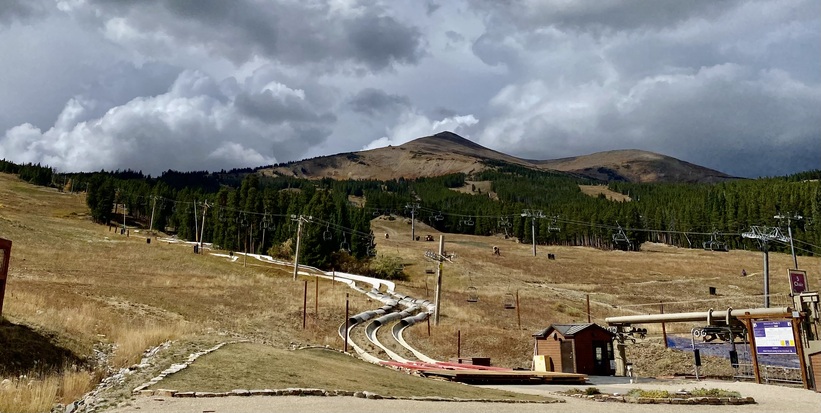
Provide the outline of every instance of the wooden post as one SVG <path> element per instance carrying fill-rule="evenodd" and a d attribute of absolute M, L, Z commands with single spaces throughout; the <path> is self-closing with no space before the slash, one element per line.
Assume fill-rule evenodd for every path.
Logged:
<path fill-rule="evenodd" d="M 591 323 L 590 301 L 590 299 L 589 294 L 586 294 L 586 299 L 587 317 L 587 322 L 590 323 Z"/>
<path fill-rule="evenodd" d="M 518 327 L 521 331 L 521 322 L 520 311 L 519 292 L 517 288 L 516 293 L 516 307 L 517 315 Z"/>
<path fill-rule="evenodd" d="M 345 310 L 345 321 L 344 344 L 344 352 L 347 353 L 348 351 L 348 341 L 349 319 L 349 293 L 346 293 Z"/>
<path fill-rule="evenodd" d="M 430 338 L 431 333 L 430 326 L 430 317 L 428 317 L 426 318 L 427 324 L 427 333 Z"/>
<path fill-rule="evenodd" d="M 319 295 L 318 296 L 319 289 L 319 277 L 315 277 L 315 311 L 317 323 L 319 322 L 319 315 L 318 311 Z"/>
<path fill-rule="evenodd" d="M 438 254 L 437 257 L 438 257 L 436 279 L 435 299 L 434 312 L 434 325 L 438 326 L 440 319 L 440 306 L 442 283 L 442 270 L 443 266 L 444 244 L 444 235 L 440 235 Z"/>
<path fill-rule="evenodd" d="M 664 343 L 665 348 L 668 348 L 667 338 L 666 329 L 666 323 L 661 323 L 663 337 Z M 662 302 L 660 305 L 660 313 L 664 315 L 664 306 Z"/>
<path fill-rule="evenodd" d="M 799 359 L 801 374 L 802 382 L 805 389 L 810 389 L 807 374 L 807 370 L 806 361 L 804 357 L 804 353 L 803 346 L 799 329 L 799 323 L 801 319 L 800 317 L 792 317 L 792 328 L 794 337 L 794 341 L 796 348 L 796 353 Z"/>
<path fill-rule="evenodd" d="M 0 316 L 2 316 L 2 312 L 4 299 L 5 289 L 9 266 L 12 243 L 12 241 L 0 238 Z"/>
<path fill-rule="evenodd" d="M 457 330 L 457 359 L 461 359 L 461 330 Z"/>
<path fill-rule="evenodd" d="M 303 319 L 302 328 L 304 329 L 306 328 L 307 306 L 307 285 L 308 281 L 306 279 L 304 282 L 303 303 Z"/>
<path fill-rule="evenodd" d="M 750 319 L 749 313 L 745 313 L 744 321 L 747 328 L 748 336 L 748 340 L 750 345 L 750 349 L 751 357 L 753 365 L 754 372 L 754 376 L 757 384 L 761 384 L 761 380 L 759 366 L 757 356 L 757 352 L 751 318 Z"/>

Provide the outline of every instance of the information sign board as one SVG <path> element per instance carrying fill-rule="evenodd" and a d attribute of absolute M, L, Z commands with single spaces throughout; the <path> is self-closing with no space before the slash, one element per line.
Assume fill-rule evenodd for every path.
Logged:
<path fill-rule="evenodd" d="M 792 325 L 792 321 L 753 321 L 753 330 L 756 346 L 756 354 L 796 354 L 796 350 Z"/>

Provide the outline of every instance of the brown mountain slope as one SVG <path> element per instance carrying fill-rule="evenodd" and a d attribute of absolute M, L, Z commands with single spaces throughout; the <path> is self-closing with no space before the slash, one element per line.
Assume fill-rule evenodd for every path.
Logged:
<path fill-rule="evenodd" d="M 734 178 L 723 173 L 667 156 L 651 152 L 638 150 L 614 150 L 582 156 L 542 161 L 533 161 L 537 165 L 546 168 L 575 173 L 602 180 L 621 180 L 633 182 L 669 182 L 702 183 L 718 182 Z"/>
<path fill-rule="evenodd" d="M 408 179 L 437 176 L 454 173 L 471 173 L 480 171 L 488 167 L 481 161 L 486 160 L 501 161 L 534 169 L 563 171 L 602 180 L 623 180 L 635 182 L 714 182 L 732 178 L 725 174 L 659 154 L 636 150 L 609 151 L 583 156 L 553 160 L 526 160 L 489 149 L 450 132 L 444 132 L 431 136 L 420 138 L 396 147 L 392 146 L 370 150 L 319 157 L 258 170 L 265 175 L 274 175 L 313 179 L 329 178 L 340 179 L 367 179 L 388 180 L 402 177 Z"/>

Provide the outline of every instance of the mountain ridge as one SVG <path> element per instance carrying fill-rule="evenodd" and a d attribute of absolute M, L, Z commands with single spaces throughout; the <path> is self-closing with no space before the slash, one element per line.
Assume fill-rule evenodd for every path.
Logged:
<path fill-rule="evenodd" d="M 616 150 L 571 157 L 543 160 L 532 160 L 520 158 L 491 149 L 451 132 L 441 132 L 434 135 L 421 137 L 400 145 L 324 156 L 258 169 L 263 175 L 274 175 L 313 179 L 369 179 L 386 180 L 402 178 L 411 179 L 457 173 L 469 174 L 490 168 L 487 161 L 503 162 L 541 171 L 557 171 L 603 181 L 707 183 L 726 181 L 735 178 L 724 173 L 658 153 L 635 149 Z"/>

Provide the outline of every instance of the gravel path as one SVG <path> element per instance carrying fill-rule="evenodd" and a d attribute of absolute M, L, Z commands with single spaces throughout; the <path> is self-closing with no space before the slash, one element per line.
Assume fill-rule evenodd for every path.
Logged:
<path fill-rule="evenodd" d="M 740 382 L 677 380 L 664 381 L 644 379 L 634 384 L 626 383 L 624 378 L 595 377 L 589 385 L 575 387 L 596 387 L 605 392 L 626 393 L 630 388 L 657 389 L 675 391 L 680 389 L 715 388 L 738 391 L 744 396 L 753 396 L 759 404 L 752 405 L 726 406 L 646 405 L 619 403 L 601 403 L 569 397 L 557 396 L 555 392 L 568 389 L 574 386 L 545 385 L 517 386 L 487 386 L 511 391 L 555 397 L 566 402 L 558 404 L 530 404 L 438 402 L 427 402 L 403 400 L 372 400 L 349 397 L 247 397 L 201 398 L 138 397 L 125 406 L 106 411 L 110 413 L 136 413 L 148 412 L 167 413 L 242 412 L 255 413 L 288 411 L 293 412 L 342 412 L 383 413 L 387 411 L 450 412 L 472 413 L 479 411 L 491 411 L 503 413 L 520 413 L 554 411 L 573 413 L 604 411 L 611 413 L 657 412 L 662 410 L 666 413 L 721 412 L 775 412 L 779 411 L 812 412 L 821 412 L 821 393 L 796 388 Z"/>

